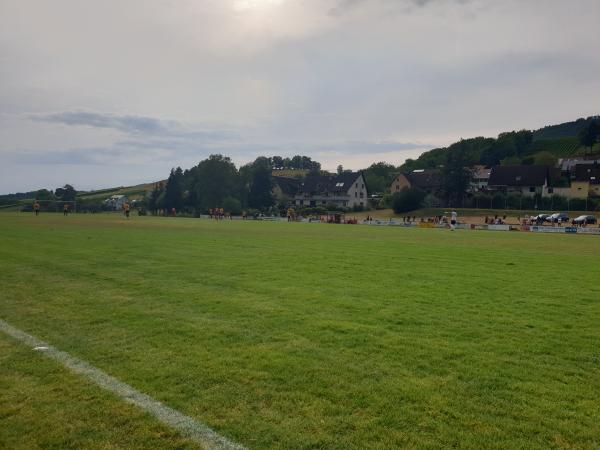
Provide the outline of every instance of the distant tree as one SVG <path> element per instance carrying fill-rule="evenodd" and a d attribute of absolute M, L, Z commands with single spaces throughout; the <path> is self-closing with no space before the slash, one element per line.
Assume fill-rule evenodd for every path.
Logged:
<path fill-rule="evenodd" d="M 381 193 L 386 192 L 398 172 L 395 166 L 384 162 L 379 162 L 373 164 L 363 171 L 368 188 L 370 193 Z"/>
<path fill-rule="evenodd" d="M 148 208 L 154 215 L 161 209 L 165 209 L 161 199 L 164 199 L 164 188 L 162 183 L 156 183 L 153 190 L 152 190 L 148 199 Z"/>
<path fill-rule="evenodd" d="M 55 194 L 56 198 L 62 201 L 74 201 L 77 193 L 73 186 L 69 184 L 65 184 L 62 188 L 59 188 L 55 189 Z"/>
<path fill-rule="evenodd" d="M 581 144 L 586 147 L 589 147 L 591 154 L 593 150 L 593 146 L 597 143 L 600 136 L 600 118 L 589 120 L 587 125 L 583 128 L 578 136 Z"/>
<path fill-rule="evenodd" d="M 184 196 L 183 181 L 183 170 L 178 166 L 176 169 L 172 169 L 166 184 L 164 196 L 164 207 L 169 211 L 174 207 L 178 212 L 182 209 L 184 201 L 183 194 Z"/>
<path fill-rule="evenodd" d="M 304 169 L 303 161 L 303 157 L 299 155 L 296 155 L 291 158 L 290 165 L 290 167 L 294 169 Z"/>
<path fill-rule="evenodd" d="M 55 200 L 56 198 L 54 194 L 51 190 L 43 189 L 41 189 L 37 191 L 35 198 L 37 200 L 43 201 L 44 200 Z"/>
<path fill-rule="evenodd" d="M 310 157 L 306 156 L 298 155 L 294 155 L 291 159 L 287 158 L 283 162 L 289 161 L 289 168 L 295 169 L 306 170 L 314 172 L 318 172 L 321 168 L 321 164 L 317 162 L 312 160 Z"/>
<path fill-rule="evenodd" d="M 280 156 L 273 156 L 271 159 L 272 164 L 273 168 L 279 168 L 284 167 L 284 159 Z"/>
<path fill-rule="evenodd" d="M 225 212 L 234 215 L 240 215 L 242 212 L 242 206 L 240 200 L 236 198 L 232 197 L 226 197 L 223 201 L 223 206 L 222 206 Z"/>
<path fill-rule="evenodd" d="M 271 167 L 268 159 L 264 157 L 259 157 L 252 163 L 240 168 L 240 173 L 244 182 L 245 187 L 247 191 L 246 196 L 248 206 L 255 209 L 264 210 L 269 208 L 275 204 L 275 199 L 273 193 L 273 184 Z"/>
<path fill-rule="evenodd" d="M 540 165 L 553 166 L 557 161 L 557 157 L 553 154 L 550 152 L 546 151 L 542 151 L 537 153 L 534 155 L 534 162 L 536 165 Z"/>
<path fill-rule="evenodd" d="M 467 146 L 461 141 L 453 146 L 452 150 L 447 151 L 445 164 L 442 170 L 442 189 L 448 206 L 462 206 L 466 194 L 470 186 L 472 174 L 471 169 L 468 168 L 469 162 L 467 152 Z"/>
<path fill-rule="evenodd" d="M 426 194 L 425 192 L 417 188 L 408 188 L 406 187 L 400 191 L 393 194 L 391 201 L 394 212 L 398 214 L 416 210 L 422 207 Z"/>
<path fill-rule="evenodd" d="M 240 175 L 231 159 L 218 154 L 212 155 L 207 159 L 202 161 L 195 167 L 188 172 L 189 181 L 188 186 L 196 202 L 194 206 L 197 210 L 208 210 L 209 208 L 222 207 L 224 199 L 228 197 L 240 198 L 241 194 L 241 182 Z"/>

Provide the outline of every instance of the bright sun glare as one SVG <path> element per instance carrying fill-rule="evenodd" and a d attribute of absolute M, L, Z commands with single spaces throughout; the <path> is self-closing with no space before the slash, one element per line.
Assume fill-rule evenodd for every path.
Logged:
<path fill-rule="evenodd" d="M 285 0 L 235 0 L 233 6 L 236 11 L 244 11 L 262 9 L 274 6 L 280 5 Z"/>

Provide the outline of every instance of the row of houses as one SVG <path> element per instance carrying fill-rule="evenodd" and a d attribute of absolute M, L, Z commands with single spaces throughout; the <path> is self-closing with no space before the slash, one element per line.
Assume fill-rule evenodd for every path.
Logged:
<path fill-rule="evenodd" d="M 538 195 L 549 197 L 556 195 L 571 199 L 584 199 L 590 197 L 600 197 L 600 161 L 576 160 L 564 160 L 559 162 L 558 167 L 536 165 L 494 166 L 490 168 L 482 166 L 476 166 L 472 168 L 471 192 L 499 192 L 530 197 Z M 390 193 L 398 192 L 407 187 L 416 187 L 426 192 L 434 195 L 439 194 L 442 186 L 442 176 L 440 171 L 436 169 L 429 170 L 416 170 L 410 173 L 399 174 L 390 185 Z"/>
<path fill-rule="evenodd" d="M 556 195 L 571 199 L 584 199 L 588 197 L 600 197 L 600 161 L 578 160 L 561 160 L 557 167 L 537 165 L 497 166 L 490 167 L 476 166 L 472 168 L 471 193 L 482 192 L 498 192 L 529 197 L 540 195 L 547 198 Z M 274 194 L 279 198 L 287 198 L 290 204 L 300 207 L 323 207 L 330 205 L 346 208 L 358 208 L 367 207 L 369 195 L 363 172 L 345 172 L 335 175 L 311 175 L 301 179 L 274 176 Z M 439 195 L 442 188 L 442 173 L 437 169 L 415 170 L 409 173 L 401 173 L 394 180 L 389 189 L 392 194 L 406 188 L 416 187 L 430 194 Z"/>

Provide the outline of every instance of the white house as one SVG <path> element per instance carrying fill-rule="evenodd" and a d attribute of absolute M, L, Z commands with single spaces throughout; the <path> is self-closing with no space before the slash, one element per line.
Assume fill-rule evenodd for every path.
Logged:
<path fill-rule="evenodd" d="M 313 207 L 319 206 L 324 207 L 331 204 L 341 207 L 349 208 L 360 207 L 367 207 L 368 193 L 364 177 L 362 172 L 344 172 L 340 174 L 324 176 L 320 175 L 310 175 L 298 182 L 298 189 L 293 198 L 293 202 L 296 206 Z"/>
<path fill-rule="evenodd" d="M 120 210 L 122 209 L 124 204 L 129 202 L 129 200 L 127 196 L 123 195 L 113 195 L 104 201 L 104 204 L 110 208 L 114 210 Z"/>

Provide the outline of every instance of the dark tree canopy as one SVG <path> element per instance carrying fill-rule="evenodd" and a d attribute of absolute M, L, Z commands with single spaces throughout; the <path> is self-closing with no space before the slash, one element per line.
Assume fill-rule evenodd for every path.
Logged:
<path fill-rule="evenodd" d="M 249 207 L 262 210 L 269 208 L 275 204 L 275 200 L 273 194 L 272 168 L 269 159 L 264 157 L 259 157 L 252 163 L 241 168 L 240 171 L 246 182 L 247 194 L 247 203 Z"/>
<path fill-rule="evenodd" d="M 205 211 L 210 208 L 221 207 L 225 198 L 230 197 L 239 198 L 241 186 L 239 173 L 230 158 L 219 154 L 212 155 L 207 159 L 202 161 L 188 172 L 189 182 L 189 188 L 195 203 L 192 207 Z"/>
<path fill-rule="evenodd" d="M 166 184 L 164 196 L 164 207 L 168 210 L 174 208 L 178 211 L 182 209 L 184 200 L 183 193 L 184 195 L 183 182 L 184 182 L 182 169 L 178 166 L 177 169 L 172 169 Z"/>
<path fill-rule="evenodd" d="M 469 147 L 468 143 L 462 141 L 453 145 L 451 150 L 447 150 L 445 163 L 442 169 L 442 188 L 447 204 L 453 206 L 462 206 L 464 199 L 469 188 L 472 174 L 469 168 Z"/>
<path fill-rule="evenodd" d="M 393 165 L 383 162 L 379 162 L 373 164 L 363 171 L 365 179 L 369 192 L 370 193 L 382 193 L 387 191 L 398 172 L 397 168 Z"/>
<path fill-rule="evenodd" d="M 578 136 L 581 144 L 586 147 L 589 147 L 591 153 L 594 145 L 598 142 L 600 135 L 600 118 L 596 118 L 596 119 L 589 121 L 585 127 L 581 131 Z"/>
<path fill-rule="evenodd" d="M 422 207 L 426 195 L 425 192 L 417 188 L 405 188 L 398 192 L 394 193 L 392 197 L 392 207 L 395 213 L 404 213 L 416 210 Z"/>
<path fill-rule="evenodd" d="M 68 184 L 66 184 L 61 188 L 56 188 L 54 194 L 56 198 L 62 201 L 74 201 L 76 197 L 77 192 L 74 188 L 74 187 Z"/>

